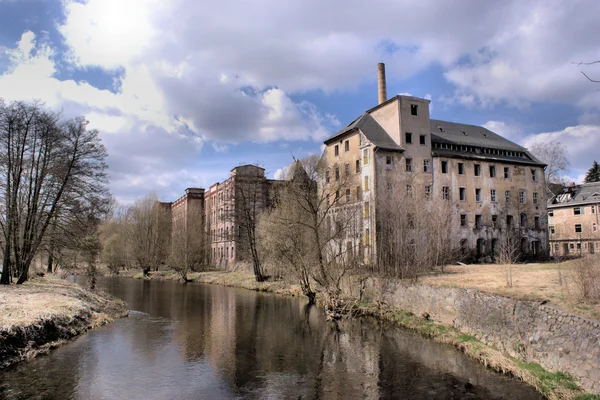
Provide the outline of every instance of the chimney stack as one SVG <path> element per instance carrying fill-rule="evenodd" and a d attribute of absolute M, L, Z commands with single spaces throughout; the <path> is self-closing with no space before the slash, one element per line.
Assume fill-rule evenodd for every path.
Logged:
<path fill-rule="evenodd" d="M 385 65 L 384 63 L 378 63 L 378 99 L 379 105 L 387 100 L 386 86 Z"/>

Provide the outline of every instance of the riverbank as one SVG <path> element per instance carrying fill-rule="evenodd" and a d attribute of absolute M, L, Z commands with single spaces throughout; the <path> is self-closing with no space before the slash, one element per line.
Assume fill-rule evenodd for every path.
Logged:
<path fill-rule="evenodd" d="M 13 364 L 48 352 L 64 343 L 68 340 L 96 327 L 112 322 L 116 318 L 124 317 L 129 314 L 124 302 L 102 292 L 91 292 L 73 283 L 51 276 L 36 278 L 22 285 L 0 285 L 0 370 Z"/>
<path fill-rule="evenodd" d="M 512 352 L 489 341 L 489 337 L 484 337 L 474 332 L 470 333 L 462 327 L 456 329 L 451 321 L 438 317 L 437 313 L 430 311 L 433 315 L 425 315 L 421 312 L 412 313 L 394 305 L 390 298 L 386 300 L 382 294 L 382 288 L 392 289 L 390 281 L 371 291 L 371 296 L 364 296 L 368 291 L 358 294 L 360 283 L 355 284 L 350 284 L 344 292 L 347 296 L 345 300 L 345 312 L 357 316 L 370 316 L 417 332 L 437 342 L 452 345 L 469 356 L 495 371 L 513 376 L 533 386 L 545 396 L 551 399 L 600 399 L 599 395 L 585 394 L 580 387 L 579 381 L 570 374 L 556 369 L 551 373 L 539 364 L 531 361 L 537 358 L 525 354 L 529 343 L 524 343 Z M 189 274 L 188 278 L 194 282 L 217 284 L 251 290 L 297 296 L 302 296 L 298 286 L 279 281 L 256 282 L 252 274 L 241 272 L 210 271 Z M 176 280 L 180 277 L 175 272 L 153 272 L 148 279 Z M 438 287 L 436 292 L 447 290 Z M 133 277 L 142 278 L 140 273 Z M 362 302 L 357 301 L 362 297 Z"/>

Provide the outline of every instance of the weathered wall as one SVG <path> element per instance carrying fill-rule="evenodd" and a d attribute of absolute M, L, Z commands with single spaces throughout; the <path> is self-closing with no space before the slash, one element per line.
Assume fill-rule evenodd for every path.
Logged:
<path fill-rule="evenodd" d="M 546 305 L 530 301 L 520 301 L 505 297 L 487 294 L 473 289 L 447 288 L 436 288 L 424 285 L 408 285 L 368 277 L 362 284 L 357 277 L 348 277 L 342 284 L 343 293 L 348 296 L 358 298 L 361 294 L 364 301 L 382 301 L 389 305 L 420 315 L 426 312 L 434 320 L 454 327 L 477 338 L 483 342 L 528 362 L 537 362 L 550 371 L 567 371 L 578 378 L 582 387 L 600 393 L 600 325 L 598 321 L 588 320 L 563 312 Z"/>

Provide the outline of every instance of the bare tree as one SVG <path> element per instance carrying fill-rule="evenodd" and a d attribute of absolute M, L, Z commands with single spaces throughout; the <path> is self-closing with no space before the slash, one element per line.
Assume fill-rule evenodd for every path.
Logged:
<path fill-rule="evenodd" d="M 301 161 L 296 161 L 290 171 L 293 176 L 278 192 L 276 206 L 261 222 L 261 238 L 268 263 L 276 268 L 282 275 L 291 277 L 299 282 L 303 292 L 311 302 L 315 302 L 316 292 L 313 281 L 323 290 L 327 302 L 333 301 L 339 296 L 341 279 L 356 259 L 342 243 L 356 219 L 356 204 L 348 205 L 347 210 L 340 206 L 343 201 L 339 193 L 343 193 L 348 184 L 347 180 L 342 176 L 324 190 L 317 190 L 316 179 L 324 175 L 323 165 L 318 156 L 312 156 Z"/>
<path fill-rule="evenodd" d="M 547 185 L 551 183 L 563 183 L 562 175 L 568 171 L 570 165 L 565 147 L 561 142 L 553 140 L 554 141 L 542 142 L 537 142 L 530 146 L 530 150 L 534 156 L 535 156 L 547 165 L 545 169 L 545 180 Z"/>
<path fill-rule="evenodd" d="M 100 240 L 102 248 L 101 255 L 102 260 L 113 274 L 117 274 L 131 265 L 131 244 L 129 238 L 130 229 L 129 224 L 130 211 L 128 207 L 115 205 L 105 220 L 100 227 Z"/>
<path fill-rule="evenodd" d="M 106 181 L 106 150 L 100 140 L 98 130 L 87 130 L 87 121 L 81 117 L 61 122 L 58 114 L 46 110 L 38 103 L 15 102 L 8 105 L 0 101 L 0 192 L 5 210 L 1 223 L 4 235 L 4 266 L 0 283 L 6 284 L 10 283 L 10 272 L 19 274 L 18 285 L 27 281 L 29 268 L 34 257 L 42 245 L 52 220 L 56 222 L 56 228 L 65 231 L 78 217 L 78 213 L 83 209 L 89 209 L 93 199 L 107 196 Z"/>
<path fill-rule="evenodd" d="M 129 236 L 132 256 L 139 268 L 143 269 L 144 275 L 148 275 L 151 269 L 157 269 L 161 264 L 165 262 L 168 255 L 170 236 L 170 223 L 168 211 L 158 200 L 156 195 L 152 193 L 141 199 L 135 202 L 130 211 L 129 222 Z"/>
<path fill-rule="evenodd" d="M 386 188 L 380 188 L 377 221 L 378 250 L 377 259 L 380 273 L 402 279 L 417 279 L 419 275 L 435 266 L 443 266 L 457 258 L 458 248 L 456 241 L 456 233 L 452 219 L 454 215 L 452 205 L 448 195 L 426 191 L 421 179 L 416 174 L 409 177 L 395 177 L 385 182 Z"/>
<path fill-rule="evenodd" d="M 204 263 L 206 259 L 206 244 L 202 209 L 197 205 L 190 205 L 187 210 L 184 218 L 174 221 L 172 229 L 171 247 L 168 259 L 169 266 L 179 273 L 183 281 L 188 282 L 188 272 L 199 269 Z"/>

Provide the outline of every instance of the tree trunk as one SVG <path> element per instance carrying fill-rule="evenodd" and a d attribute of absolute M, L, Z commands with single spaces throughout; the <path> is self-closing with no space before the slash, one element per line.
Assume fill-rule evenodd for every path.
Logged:
<path fill-rule="evenodd" d="M 4 253 L 3 264 L 3 268 L 2 273 L 0 279 L 0 284 L 4 284 L 6 285 L 10 284 L 10 244 L 8 241 L 5 246 Z"/>
<path fill-rule="evenodd" d="M 52 273 L 53 271 L 53 254 L 51 250 L 48 255 L 47 267 L 47 271 L 48 273 Z"/>

